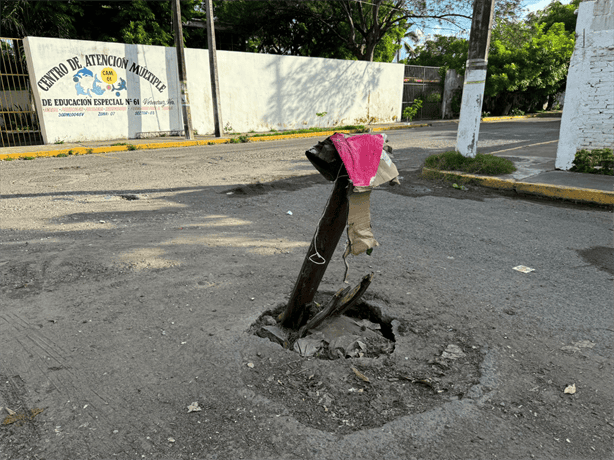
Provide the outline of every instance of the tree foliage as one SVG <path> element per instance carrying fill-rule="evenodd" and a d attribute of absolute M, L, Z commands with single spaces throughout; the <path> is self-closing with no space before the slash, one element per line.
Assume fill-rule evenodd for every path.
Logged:
<path fill-rule="evenodd" d="M 214 1 L 215 19 L 218 29 L 241 36 L 248 50 L 259 52 L 374 61 L 391 61 L 407 34 L 414 28 L 437 24 L 463 27 L 459 24 L 471 18 L 473 0 L 281 0 L 267 1 L 237 0 Z M 173 42 L 170 1 L 154 1 L 138 0 L 122 1 L 102 0 L 98 1 L 76 0 L 42 1 L 14 0 L 0 0 L 1 6 L 3 34 L 18 38 L 28 35 L 171 46 Z M 183 22 L 204 18 L 203 0 L 183 0 L 181 4 Z M 205 47 L 206 40 L 203 28 L 184 28 L 184 40 L 187 47 Z M 502 17 L 515 17 L 521 0 L 497 0 L 497 10 Z"/>
<path fill-rule="evenodd" d="M 143 0 L 121 1 L 89 1 L 85 0 L 53 1 L 2 0 L 0 6 L 2 35 L 17 38 L 28 36 L 50 37 L 74 39 L 170 46 L 174 44 L 171 1 L 149 1 Z M 181 4 L 183 22 L 204 16 L 196 7 L 201 3 L 196 0 L 183 0 Z M 189 42 L 192 35 L 196 35 L 198 31 L 184 30 L 184 41 Z"/>
<path fill-rule="evenodd" d="M 249 37 L 252 49 L 272 53 L 390 62 L 400 48 L 403 40 L 411 31 L 412 27 L 423 27 L 427 24 L 440 24 L 456 25 L 471 18 L 473 0 L 372 0 L 368 1 L 346 0 L 334 0 L 330 1 L 314 0 L 238 1 L 219 1 L 215 3 L 216 20 L 242 31 Z M 502 17 L 516 17 L 521 0 L 499 0 L 496 5 Z"/>
<path fill-rule="evenodd" d="M 558 1 L 553 1 L 545 8 L 529 14 L 528 17 L 530 21 L 545 25 L 545 30 L 547 31 L 551 28 L 553 24 L 560 23 L 564 24 L 564 27 L 567 32 L 574 33 L 576 25 L 577 17 L 575 12 L 578 8 L 581 0 L 574 0 L 566 5 L 563 4 Z"/>
<path fill-rule="evenodd" d="M 579 0 L 573 0 L 577 4 L 562 5 L 556 0 L 545 9 L 529 15 L 523 20 L 512 20 L 498 17 L 492 31 L 489 53 L 487 78 L 485 88 L 484 110 L 496 114 L 508 114 L 513 108 L 527 112 L 540 109 L 543 104 L 554 100 L 553 96 L 565 89 L 568 68 L 574 45 L 575 16 L 573 13 Z M 439 36 L 417 48 L 417 58 L 408 60 L 409 64 L 437 66 L 456 70 L 460 75 L 464 74 L 468 48 L 468 41 L 460 38 Z"/>
<path fill-rule="evenodd" d="M 249 35 L 253 50 L 271 53 L 365 60 L 391 61 L 399 48 L 401 40 L 412 24 L 408 18 L 416 14 L 404 10 L 407 1 L 374 0 L 368 4 L 351 0 L 319 1 L 280 0 L 275 2 L 259 1 L 216 2 L 215 16 L 224 24 L 229 24 Z"/>
<path fill-rule="evenodd" d="M 28 35 L 47 37 L 72 38 L 76 33 L 75 24 L 83 14 L 82 6 L 74 2 L 30 2 L 26 0 L 0 0 L 0 23 L 2 36 L 14 38 L 21 38 Z"/>
<path fill-rule="evenodd" d="M 564 89 L 570 60 L 574 45 L 574 35 L 565 31 L 564 23 L 554 23 L 546 32 L 546 24 L 521 24 L 515 27 L 518 36 L 527 37 L 520 43 L 506 42 L 496 38 L 492 41 L 489 58 L 488 75 L 485 90 L 487 110 L 506 113 L 514 107 L 524 111 L 533 111 L 545 103 L 552 96 Z"/>
<path fill-rule="evenodd" d="M 437 35 L 434 38 L 415 48 L 415 58 L 409 58 L 405 63 L 413 65 L 443 67 L 446 69 L 454 69 L 461 74 L 464 74 L 465 63 L 467 59 L 469 43 L 468 40 L 452 36 Z"/>

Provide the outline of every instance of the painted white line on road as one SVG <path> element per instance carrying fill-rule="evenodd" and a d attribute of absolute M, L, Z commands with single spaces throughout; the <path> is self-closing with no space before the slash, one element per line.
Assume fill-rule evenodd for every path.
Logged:
<path fill-rule="evenodd" d="M 494 154 L 509 151 L 516 150 L 524 148 L 536 146 L 543 145 L 555 142 L 558 142 L 558 138 L 557 140 L 548 141 L 544 142 L 526 145 L 521 146 L 492 152 L 489 154 Z"/>

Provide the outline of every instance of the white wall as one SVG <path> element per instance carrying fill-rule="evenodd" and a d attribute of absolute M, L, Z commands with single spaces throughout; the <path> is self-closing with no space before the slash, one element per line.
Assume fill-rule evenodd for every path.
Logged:
<path fill-rule="evenodd" d="M 576 31 L 576 41 L 568 75 L 556 162 L 556 168 L 566 170 L 571 167 L 577 150 L 584 149 L 614 148 L 614 0 L 583 1 L 579 7 Z"/>
<path fill-rule="evenodd" d="M 400 119 L 403 78 L 403 65 L 249 53 L 219 51 L 217 55 L 220 86 L 221 111 L 224 125 L 229 124 L 236 132 L 267 131 L 271 129 L 298 128 L 374 122 L 390 122 Z M 186 60 L 190 99 L 194 128 L 200 132 L 213 133 L 213 115 L 211 103 L 208 54 L 206 50 L 186 49 Z M 323 112 L 327 114 L 320 117 L 315 114 Z"/>
<path fill-rule="evenodd" d="M 176 130 L 182 127 L 175 54 L 173 49 L 161 47 L 29 37 L 24 40 L 30 78 L 45 143 L 132 138 L 143 132 Z M 103 81 L 92 88 L 94 79 L 103 80 L 105 69 L 110 69 L 117 79 L 112 86 Z M 148 73 L 141 76 L 137 73 L 146 67 Z M 79 77 L 78 72 L 88 72 L 92 74 Z M 125 88 L 118 88 L 122 78 L 125 82 Z M 102 62 L 111 56 L 111 62 Z"/>
<path fill-rule="evenodd" d="M 139 133 L 177 131 L 183 130 L 175 48 L 28 37 L 25 41 L 31 80 L 45 142 L 118 139 L 138 137 Z M 347 124 L 392 122 L 401 118 L 403 65 L 218 51 L 221 109 L 223 124 L 239 132 Z M 200 134 L 214 133 L 210 84 L 208 51 L 199 49 L 185 49 L 189 97 L 194 129 Z M 104 80 L 103 70 L 109 68 L 126 82 L 126 88 L 116 91 L 108 90 L 105 84 L 97 84 L 99 95 L 91 89 L 88 94 L 80 94 L 76 84 L 84 80 L 90 86 L 93 78 Z M 93 76 L 78 77 L 75 62 L 92 72 Z M 144 66 L 153 76 L 138 76 L 132 65 Z M 115 61 L 104 63 L 98 60 L 110 57 L 121 57 L 121 66 Z M 66 102 L 77 105 L 64 106 Z"/>

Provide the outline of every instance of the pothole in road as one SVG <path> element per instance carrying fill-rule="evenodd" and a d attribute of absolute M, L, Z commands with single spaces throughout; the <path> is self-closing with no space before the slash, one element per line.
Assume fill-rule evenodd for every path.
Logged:
<path fill-rule="evenodd" d="M 343 314 L 326 318 L 320 325 L 302 333 L 285 328 L 278 323 L 278 318 L 285 308 L 285 304 L 278 305 L 275 309 L 264 312 L 250 328 L 250 332 L 260 337 L 267 338 L 285 348 L 292 350 L 305 358 L 314 357 L 321 359 L 374 358 L 392 353 L 394 349 L 395 335 L 394 329 L 400 327 L 400 322 L 395 320 L 386 314 L 382 306 L 377 303 L 360 301 Z M 332 293 L 318 293 L 312 303 L 308 306 L 309 318 L 313 318 L 324 309 L 324 305 L 332 297 Z"/>
<path fill-rule="evenodd" d="M 280 345 L 260 348 L 245 353 L 246 366 L 243 373 L 245 383 L 264 396 L 285 406 L 299 422 L 317 429 L 342 434 L 381 426 L 400 417 L 430 410 L 447 402 L 468 397 L 471 387 L 479 383 L 482 354 L 470 337 L 432 318 L 415 321 L 393 318 L 387 313 L 392 309 L 384 302 L 374 297 L 360 302 L 348 312 L 337 329 L 347 333 L 348 323 L 358 325 L 358 330 L 364 332 L 363 327 L 379 334 L 379 339 L 362 338 L 364 348 L 357 344 L 343 349 L 345 356 L 341 357 L 338 348 L 326 342 L 314 353 L 301 353 L 302 347 L 292 345 L 292 336 L 284 341 L 272 336 L 269 328 L 286 306 L 282 304 L 262 314 L 249 329 L 249 333 L 262 336 Z M 331 295 L 327 293 L 314 300 L 319 303 Z M 348 329 L 357 331 L 351 324 Z"/>

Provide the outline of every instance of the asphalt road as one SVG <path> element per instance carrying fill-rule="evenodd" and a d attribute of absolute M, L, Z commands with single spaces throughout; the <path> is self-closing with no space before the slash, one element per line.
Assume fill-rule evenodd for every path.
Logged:
<path fill-rule="evenodd" d="M 454 148 L 455 126 L 449 125 L 388 133 L 404 185 L 375 191 L 371 203 L 373 231 L 380 244 L 371 257 L 361 256 L 349 261 L 352 281 L 372 270 L 377 274 L 370 292 L 414 331 L 398 344 L 395 360 L 420 352 L 419 342 L 443 351 L 447 342 L 429 343 L 429 337 L 451 341 L 463 336 L 483 352 L 480 382 L 467 396 L 447 396 L 429 410 L 409 414 L 382 427 L 341 436 L 319 430 L 299 420 L 289 405 L 255 392 L 247 383 L 248 362 L 273 361 L 289 353 L 245 332 L 258 315 L 288 296 L 332 186 L 314 173 L 303 154 L 315 139 L 146 151 L 1 163 L 1 242 L 2 306 L 0 310 L 0 406 L 21 412 L 28 421 L 0 426 L 0 454 L 5 458 L 265 458 L 576 459 L 611 459 L 614 431 L 612 387 L 614 249 L 612 210 L 522 197 L 473 188 L 462 192 L 442 183 L 422 181 L 415 172 L 426 155 Z M 559 122 L 540 120 L 482 125 L 480 149 L 551 159 Z M 339 256 L 341 244 L 320 287 L 333 292 L 340 287 L 344 268 Z M 197 399 L 206 410 L 187 414 L 186 406 Z M 562 391 L 573 382 L 579 390 L 572 396 Z M 535 269 L 529 274 L 512 269 L 519 264 Z"/>

